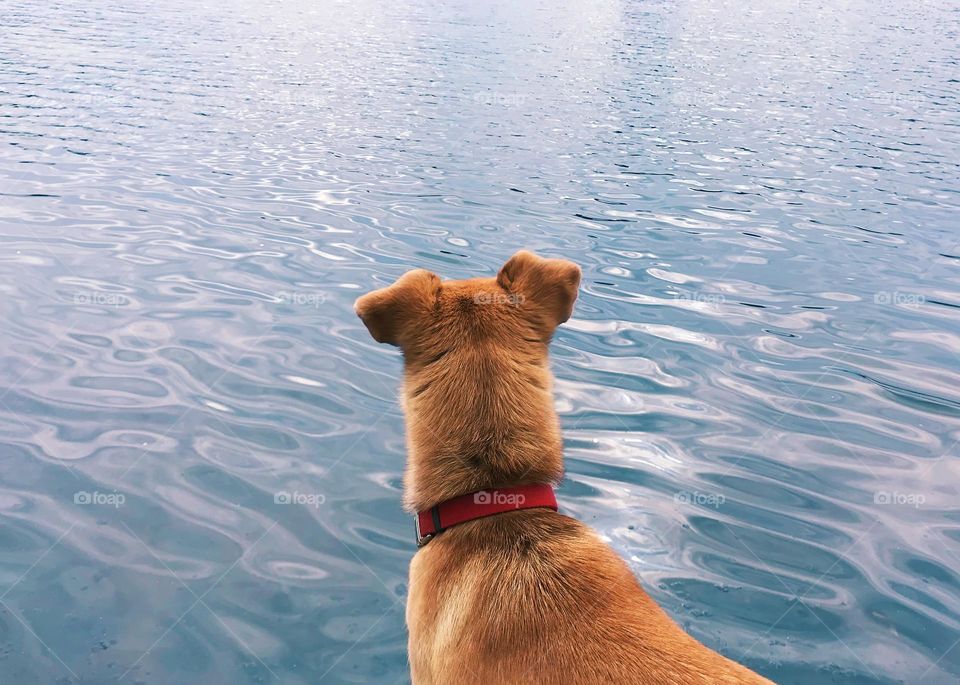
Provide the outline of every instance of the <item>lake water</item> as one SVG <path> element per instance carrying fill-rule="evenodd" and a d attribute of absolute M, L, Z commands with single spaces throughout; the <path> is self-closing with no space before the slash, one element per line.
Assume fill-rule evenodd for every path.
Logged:
<path fill-rule="evenodd" d="M 454 278 L 491 274 L 519 247 L 576 260 L 585 270 L 581 300 L 551 348 L 568 457 L 561 509 L 594 525 L 629 562 L 658 601 L 697 638 L 783 684 L 956 683 L 960 678 L 960 237 L 957 218 L 960 169 L 959 14 L 955 2 L 615 1 L 561 2 L 143 2 L 0 0 L 0 682 L 18 685 L 87 684 L 407 683 L 403 610 L 413 525 L 400 506 L 404 445 L 396 391 L 401 365 L 397 351 L 374 343 L 351 310 L 355 297 L 417 266 Z"/>

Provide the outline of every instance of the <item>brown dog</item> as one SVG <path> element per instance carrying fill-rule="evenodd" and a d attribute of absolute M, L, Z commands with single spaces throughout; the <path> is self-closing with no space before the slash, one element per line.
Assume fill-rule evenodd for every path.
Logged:
<path fill-rule="evenodd" d="M 530 683 L 557 685 L 710 685 L 772 682 L 709 649 L 681 630 L 641 587 L 625 563 L 586 525 L 548 509 L 534 507 L 479 518 L 451 527 L 422 548 L 412 560 L 407 615 L 412 682 L 418 685 L 492 685 Z M 520 251 L 505 264 L 496 277 L 443 282 L 428 270 L 409 271 L 392 285 L 360 297 L 354 307 L 375 340 L 401 348 L 405 366 L 402 394 L 407 427 L 408 457 L 405 478 L 405 505 L 416 512 L 465 494 L 525 484 L 558 483 L 563 469 L 561 434 L 553 403 L 547 346 L 556 327 L 570 318 L 580 282 L 580 268 L 572 263 Z"/>

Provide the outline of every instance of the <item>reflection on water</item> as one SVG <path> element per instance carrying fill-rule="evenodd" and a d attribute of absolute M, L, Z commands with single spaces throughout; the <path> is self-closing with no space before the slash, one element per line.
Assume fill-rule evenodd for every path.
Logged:
<path fill-rule="evenodd" d="M 960 432 L 960 239 L 956 234 L 958 175 L 957 12 L 950 3 L 625 2 L 555 3 L 296 2 L 46 3 L 29 0 L 0 8 L 0 240 L 0 681 L 19 683 L 395 683 L 407 680 L 403 604 L 412 530 L 399 505 L 403 449 L 396 353 L 371 342 L 350 309 L 355 296 L 417 265 L 454 278 L 491 273 L 519 246 L 574 259 L 585 268 L 581 301 L 552 348 L 569 462 L 561 505 L 605 534 L 677 620 L 707 643 L 782 683 L 955 683 L 960 676 L 960 520 L 957 455 Z"/>

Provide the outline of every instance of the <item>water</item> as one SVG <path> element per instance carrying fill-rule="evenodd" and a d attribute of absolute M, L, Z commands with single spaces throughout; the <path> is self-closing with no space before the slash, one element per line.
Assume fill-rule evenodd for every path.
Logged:
<path fill-rule="evenodd" d="M 450 277 L 492 274 L 517 247 L 577 260 L 585 270 L 581 300 L 552 347 L 569 467 L 561 507 L 601 530 L 675 619 L 705 642 L 783 684 L 954 683 L 960 679 L 960 429 L 958 9 L 950 2 L 423 2 L 53 2 L 0 0 L 0 451 L 0 683 L 406 683 L 403 607 L 413 525 L 401 509 L 402 419 L 394 397 L 401 364 L 396 351 L 374 344 L 352 312 L 353 298 L 417 265 Z"/>

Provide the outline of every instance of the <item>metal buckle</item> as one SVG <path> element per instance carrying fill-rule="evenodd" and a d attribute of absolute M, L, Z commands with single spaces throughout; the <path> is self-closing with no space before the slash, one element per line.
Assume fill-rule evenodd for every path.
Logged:
<path fill-rule="evenodd" d="M 418 548 L 422 547 L 430 541 L 434 536 L 434 534 L 421 535 L 419 515 L 415 513 L 414 517 L 415 521 L 416 542 Z"/>

